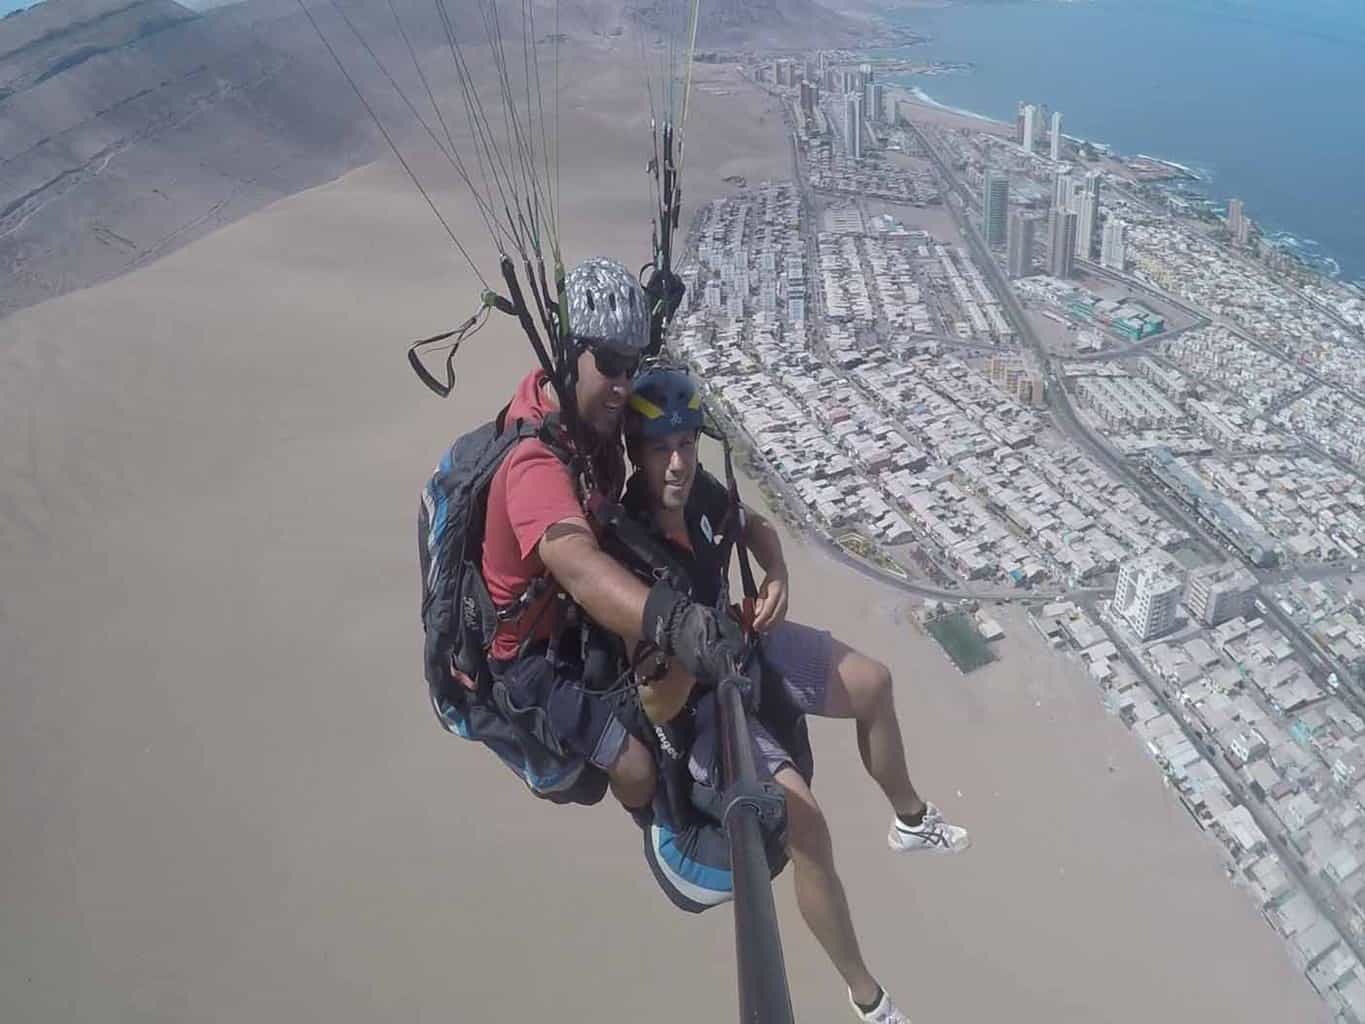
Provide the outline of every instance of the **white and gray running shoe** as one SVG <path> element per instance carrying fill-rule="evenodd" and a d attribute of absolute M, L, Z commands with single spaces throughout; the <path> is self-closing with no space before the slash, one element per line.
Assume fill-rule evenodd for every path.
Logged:
<path fill-rule="evenodd" d="M 888 844 L 893 851 L 901 853 L 925 851 L 935 853 L 956 853 L 967 849 L 970 844 L 970 838 L 966 829 L 947 822 L 937 807 L 931 803 L 926 803 L 926 809 L 922 822 L 917 826 L 912 827 L 902 823 L 898 817 L 893 819 L 888 838 Z"/>
<path fill-rule="evenodd" d="M 892 1001 L 888 993 L 883 988 L 881 998 L 877 1005 L 870 1011 L 865 1012 L 861 1010 L 853 999 L 851 990 L 849 994 L 849 1001 L 859 1019 L 869 1024 L 911 1024 L 910 1020 Z"/>

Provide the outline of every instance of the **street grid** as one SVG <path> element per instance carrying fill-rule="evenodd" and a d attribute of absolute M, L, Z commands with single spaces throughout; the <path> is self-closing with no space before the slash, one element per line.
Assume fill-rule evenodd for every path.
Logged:
<path fill-rule="evenodd" d="M 1029 205 L 1048 200 L 1058 166 L 980 128 L 922 121 L 911 103 L 894 122 L 863 125 L 869 149 L 858 159 L 843 151 L 842 103 L 804 111 L 795 90 L 762 85 L 783 99 L 791 135 L 793 180 L 750 187 L 701 211 L 685 262 L 690 295 L 669 344 L 702 372 L 711 402 L 795 524 L 856 569 L 950 610 L 925 624 L 965 671 L 988 647 L 953 603 L 1024 602 L 1043 634 L 1078 657 L 1169 777 L 1194 818 L 1223 844 L 1231 874 L 1260 901 L 1265 915 L 1339 1019 L 1365 1021 L 1365 610 L 1349 584 L 1365 544 L 1365 302 L 1322 283 L 1285 276 L 1160 209 L 1139 180 L 1124 180 L 1106 160 L 1099 213 L 1128 224 L 1126 267 L 1077 262 L 1088 292 L 1074 294 L 1034 277 L 1016 288 L 981 232 L 981 179 L 992 166 L 1010 171 L 1012 198 Z M 1252 590 L 1241 613 L 1222 625 L 1181 619 L 1161 637 L 1139 638 L 1113 600 L 1116 570 L 1136 558 L 1164 560 L 1174 573 L 1248 558 Z M 1089 353 L 1057 340 L 1078 326 L 1064 296 L 1087 293 L 1160 313 L 1169 328 L 1134 343 L 1107 336 Z M 1200 486 L 1209 508 L 1153 475 L 1151 453 L 1166 450 Z M 1218 521 L 1235 514 L 1274 547 L 1252 557 Z"/>

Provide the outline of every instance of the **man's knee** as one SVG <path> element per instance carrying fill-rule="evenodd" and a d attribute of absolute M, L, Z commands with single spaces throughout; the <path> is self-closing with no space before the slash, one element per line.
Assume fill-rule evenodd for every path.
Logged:
<path fill-rule="evenodd" d="M 828 823 L 814 795 L 797 773 L 789 768 L 778 773 L 776 780 L 784 791 L 787 813 L 788 846 L 793 853 L 819 859 L 831 846 Z"/>
<path fill-rule="evenodd" d="M 864 720 L 875 717 L 885 708 L 891 705 L 893 698 L 893 681 L 889 668 L 881 662 L 863 656 L 858 659 L 853 679 L 846 681 L 855 717 Z"/>
<path fill-rule="evenodd" d="M 636 738 L 629 736 L 620 754 L 608 770 L 608 774 L 613 791 L 621 802 L 628 807 L 639 807 L 649 802 L 652 797 L 656 783 L 656 773 L 653 757 L 645 746 Z"/>

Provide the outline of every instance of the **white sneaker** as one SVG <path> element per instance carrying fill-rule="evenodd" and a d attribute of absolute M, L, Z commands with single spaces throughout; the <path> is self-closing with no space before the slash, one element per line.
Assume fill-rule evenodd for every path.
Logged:
<path fill-rule="evenodd" d="M 888 993 L 883 989 L 881 998 L 877 1005 L 871 1011 L 865 1012 L 861 1010 L 853 999 L 851 991 L 849 993 L 849 1001 L 859 1019 L 870 1024 L 911 1024 L 909 1019 L 892 1001 Z"/>
<path fill-rule="evenodd" d="M 938 853 L 955 853 L 967 849 L 970 844 L 970 838 L 966 829 L 947 822 L 937 807 L 931 803 L 926 803 L 926 810 L 921 824 L 913 828 L 903 824 L 898 817 L 894 818 L 888 837 L 888 844 L 893 851 L 901 853 L 923 851 Z"/>

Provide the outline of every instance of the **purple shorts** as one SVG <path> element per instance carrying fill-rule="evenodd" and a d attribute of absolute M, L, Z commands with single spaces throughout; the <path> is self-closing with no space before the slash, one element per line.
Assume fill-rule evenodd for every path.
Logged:
<path fill-rule="evenodd" d="M 769 665 L 781 675 L 785 689 L 793 704 L 805 714 L 822 715 L 825 711 L 833 651 L 832 635 L 827 631 L 785 620 L 765 636 L 763 646 Z M 752 739 L 762 765 L 774 774 L 782 767 L 793 763 L 791 756 L 771 734 L 761 721 L 755 720 L 751 722 Z"/>

